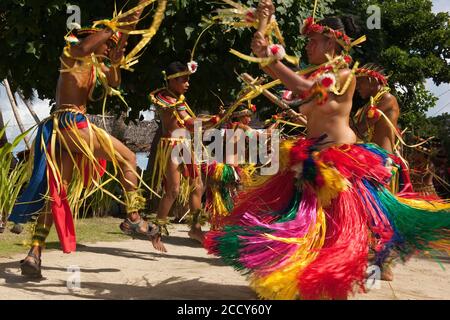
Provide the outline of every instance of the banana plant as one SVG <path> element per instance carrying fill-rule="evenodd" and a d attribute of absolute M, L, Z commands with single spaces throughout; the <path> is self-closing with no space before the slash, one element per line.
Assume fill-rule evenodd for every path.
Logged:
<path fill-rule="evenodd" d="M 28 162 L 20 162 L 13 168 L 10 167 L 13 160 L 13 151 L 17 146 L 31 130 L 30 129 L 16 137 L 12 143 L 6 142 L 0 149 L 0 213 L 1 221 L 5 221 L 8 217 L 24 184 L 28 181 L 30 170 L 29 170 Z M 5 134 L 6 126 L 0 130 L 0 138 Z"/>

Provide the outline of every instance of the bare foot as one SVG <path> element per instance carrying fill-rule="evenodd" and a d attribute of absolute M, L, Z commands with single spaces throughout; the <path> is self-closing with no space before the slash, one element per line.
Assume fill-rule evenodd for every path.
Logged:
<path fill-rule="evenodd" d="M 156 235 L 158 236 L 151 237 L 150 239 L 154 248 L 158 251 L 163 252 L 167 252 L 167 250 L 164 245 L 162 241 L 161 235 Z"/>
<path fill-rule="evenodd" d="M 159 229 L 152 229 L 157 227 L 155 225 L 151 225 L 146 221 L 140 218 L 139 219 L 131 220 L 134 217 L 130 217 L 130 218 L 121 223 L 120 228 L 124 233 L 130 235 L 134 237 L 136 236 L 140 236 L 144 237 L 148 239 L 152 242 L 153 247 L 158 251 L 163 252 L 167 252 L 167 250 L 162 242 L 161 235 Z"/>
<path fill-rule="evenodd" d="M 393 281 L 393 273 L 391 268 L 389 267 L 384 267 L 381 272 L 381 280 L 386 281 Z"/>
<path fill-rule="evenodd" d="M 205 236 L 205 232 L 200 229 L 191 229 L 188 233 L 189 237 L 194 240 L 198 241 L 199 243 L 203 245 L 204 240 Z"/>

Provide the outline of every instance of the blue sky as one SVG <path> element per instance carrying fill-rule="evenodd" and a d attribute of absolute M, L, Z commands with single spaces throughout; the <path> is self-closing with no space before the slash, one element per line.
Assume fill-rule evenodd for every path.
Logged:
<path fill-rule="evenodd" d="M 443 84 L 437 87 L 431 80 L 427 80 L 426 85 L 427 89 L 431 91 L 435 95 L 440 98 L 437 103 L 436 107 L 428 110 L 427 115 L 430 116 L 435 116 L 439 114 L 445 113 L 450 113 L 450 84 Z M 433 12 L 450 12 L 450 0 L 433 0 Z"/>
<path fill-rule="evenodd" d="M 449 12 L 450 10 L 450 1 L 448 0 L 433 0 L 433 11 L 436 12 Z"/>
<path fill-rule="evenodd" d="M 431 80 L 427 80 L 426 87 L 435 95 L 439 97 L 439 100 L 435 108 L 431 109 L 427 112 L 428 116 L 435 116 L 445 112 L 450 113 L 450 84 L 444 84 L 437 87 Z M 0 111 L 2 112 L 5 122 L 9 122 L 9 128 L 7 131 L 7 135 L 9 139 L 15 136 L 19 131 L 11 110 L 9 102 L 3 86 L 0 85 Z M 41 119 L 45 118 L 49 112 L 48 101 L 37 100 L 33 101 L 33 103 L 36 112 Z M 450 12 L 450 0 L 433 0 L 433 12 Z M 19 103 L 20 114 L 27 128 L 34 125 L 34 121 L 23 104 Z"/>

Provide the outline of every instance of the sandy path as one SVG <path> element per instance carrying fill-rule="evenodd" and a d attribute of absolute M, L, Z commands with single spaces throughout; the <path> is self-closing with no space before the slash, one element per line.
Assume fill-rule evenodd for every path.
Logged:
<path fill-rule="evenodd" d="M 24 255 L 0 259 L 0 299 L 7 299 L 256 299 L 255 294 L 248 287 L 245 278 L 231 268 L 223 264 L 217 258 L 207 255 L 204 249 L 188 238 L 185 226 L 175 226 L 171 233 L 171 238 L 165 238 L 169 254 L 159 254 L 152 249 L 150 243 L 143 240 L 130 240 L 119 242 L 104 242 L 78 246 L 78 252 L 66 255 L 57 250 L 45 252 L 43 263 L 43 271 L 44 279 L 37 281 L 26 281 L 20 274 L 18 262 Z M 382 281 L 379 289 L 372 289 L 367 295 L 357 295 L 355 299 L 450 299 L 450 265 L 448 260 L 443 263 L 445 271 L 434 260 L 414 258 L 406 266 L 400 265 L 394 268 L 395 280 L 389 284 Z M 71 274 L 67 272 L 67 267 L 75 265 L 80 268 L 81 289 L 73 290 L 67 289 L 67 282 Z"/>

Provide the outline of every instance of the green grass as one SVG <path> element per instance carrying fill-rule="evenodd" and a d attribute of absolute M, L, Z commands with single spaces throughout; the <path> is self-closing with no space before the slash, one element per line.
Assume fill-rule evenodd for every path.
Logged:
<path fill-rule="evenodd" d="M 103 241 L 119 241 L 129 239 L 131 238 L 122 234 L 119 228 L 122 219 L 109 217 L 104 217 L 102 218 L 94 218 L 80 219 L 77 221 L 76 228 L 77 243 L 82 244 Z M 0 257 L 9 257 L 14 254 L 25 252 L 29 249 L 24 245 L 31 240 L 30 230 L 32 225 L 25 225 L 23 232 L 19 235 L 14 234 L 9 231 L 12 225 L 8 224 L 7 228 L 3 234 L 0 234 Z M 47 240 L 47 249 L 60 249 L 59 241 L 54 227 L 53 226 Z"/>

